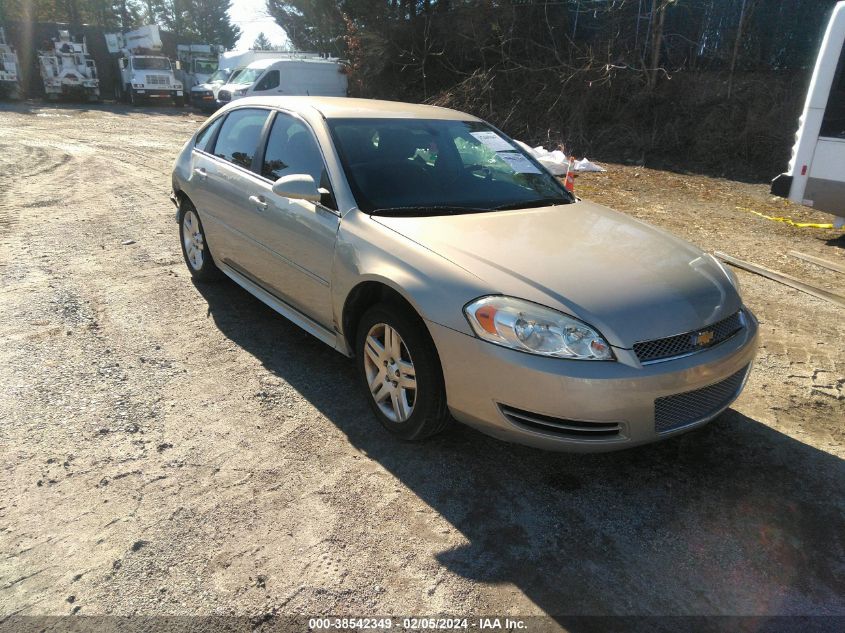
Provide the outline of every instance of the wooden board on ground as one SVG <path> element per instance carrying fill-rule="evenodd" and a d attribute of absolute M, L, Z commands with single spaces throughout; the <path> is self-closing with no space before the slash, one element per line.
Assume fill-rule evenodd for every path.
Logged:
<path fill-rule="evenodd" d="M 845 297 L 836 294 L 820 288 L 808 284 L 789 275 L 772 270 L 757 264 L 747 262 L 718 251 L 713 254 L 723 261 L 734 266 L 742 269 L 768 278 L 843 307 L 845 307 Z"/>
<path fill-rule="evenodd" d="M 790 250 L 789 254 L 797 258 L 817 265 L 824 268 L 845 274 L 845 265 L 834 262 L 813 256 L 802 253 L 798 251 Z"/>

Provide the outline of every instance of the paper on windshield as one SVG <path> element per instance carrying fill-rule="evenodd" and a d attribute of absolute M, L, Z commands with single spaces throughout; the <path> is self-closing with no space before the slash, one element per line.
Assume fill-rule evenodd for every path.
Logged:
<path fill-rule="evenodd" d="M 524 156 L 516 152 L 499 152 L 498 156 L 510 165 L 516 173 L 541 173 L 539 169 Z"/>
<path fill-rule="evenodd" d="M 509 151 L 513 151 L 514 147 L 507 141 L 494 132 L 490 131 L 482 131 L 478 132 L 471 132 L 470 134 L 480 142 L 490 149 L 495 152 Z"/>

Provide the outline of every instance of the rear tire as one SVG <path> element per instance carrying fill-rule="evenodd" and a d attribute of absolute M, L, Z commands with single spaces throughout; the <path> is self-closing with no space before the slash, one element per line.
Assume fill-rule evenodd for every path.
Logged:
<path fill-rule="evenodd" d="M 358 327 L 355 350 L 358 375 L 371 408 L 379 421 L 389 432 L 405 440 L 415 441 L 430 437 L 444 430 L 451 420 L 446 403 L 446 395 L 440 360 L 422 319 L 406 307 L 390 303 L 381 303 L 369 308 L 362 317 Z"/>
<path fill-rule="evenodd" d="M 197 210 L 189 200 L 183 199 L 180 205 L 179 220 L 180 232 L 180 241 L 184 259 L 193 278 L 199 281 L 213 281 L 220 278 L 221 274 L 215 263 L 207 244 L 204 229 Z"/>

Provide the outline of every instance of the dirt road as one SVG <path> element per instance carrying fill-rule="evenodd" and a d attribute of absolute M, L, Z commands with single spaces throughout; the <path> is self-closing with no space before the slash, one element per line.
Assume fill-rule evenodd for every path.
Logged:
<path fill-rule="evenodd" d="M 731 410 L 706 428 L 658 445 L 600 456 L 550 454 L 501 443 L 460 426 L 421 446 L 398 443 L 380 430 L 355 386 L 351 363 L 275 314 L 231 283 L 194 286 L 181 259 L 169 191 L 171 162 L 202 116 L 104 106 L 92 110 L 29 105 L 0 107 L 0 614 L 436 614 L 553 614 L 566 629 L 579 630 L 578 614 L 845 614 L 845 351 L 845 309 L 740 271 L 746 301 L 761 320 L 762 348 L 747 389 Z M 765 187 L 612 165 L 609 173 L 578 178 L 579 192 L 685 236 L 704 248 L 729 252 L 845 293 L 845 279 L 788 256 L 790 248 L 843 263 L 845 242 L 836 231 L 796 229 L 761 219 L 735 207 L 774 208 Z"/>

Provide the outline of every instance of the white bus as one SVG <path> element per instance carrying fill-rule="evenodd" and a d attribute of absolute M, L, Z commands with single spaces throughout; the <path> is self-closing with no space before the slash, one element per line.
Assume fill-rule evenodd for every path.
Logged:
<path fill-rule="evenodd" d="M 772 181 L 771 190 L 773 194 L 836 216 L 834 225 L 838 228 L 845 226 L 845 48 L 845 0 L 836 4 L 823 39 L 807 95 L 787 173 L 778 176 Z"/>

